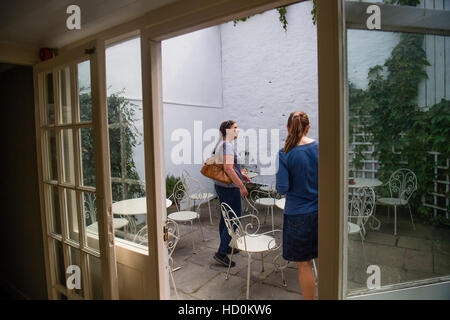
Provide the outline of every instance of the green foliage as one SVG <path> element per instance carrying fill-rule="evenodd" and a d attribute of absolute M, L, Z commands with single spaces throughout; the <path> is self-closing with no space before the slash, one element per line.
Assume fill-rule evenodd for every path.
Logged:
<path fill-rule="evenodd" d="M 108 122 L 110 126 L 109 135 L 111 177 L 124 178 L 132 180 L 142 180 L 137 171 L 133 157 L 133 149 L 137 144 L 137 139 L 140 134 L 134 124 L 134 120 L 137 110 L 137 106 L 131 103 L 122 96 L 122 92 L 112 94 L 107 98 L 108 108 Z M 93 134 L 92 129 L 82 129 L 81 134 L 82 157 L 83 167 L 83 184 L 91 186 L 95 186 L 95 166 L 94 157 Z M 145 190 L 143 185 L 131 183 L 126 184 L 116 183 L 112 183 L 112 195 L 113 201 L 124 200 L 124 195 L 129 198 L 145 197 Z M 92 121 L 92 103 L 91 94 L 82 88 L 79 98 L 80 108 L 80 117 L 81 121 Z M 92 199 L 88 199 L 89 204 L 85 203 L 86 210 L 92 211 Z M 92 222 L 96 221 L 95 216 L 95 211 L 92 214 Z"/>
<path fill-rule="evenodd" d="M 175 186 L 181 179 L 180 177 L 176 177 L 173 175 L 168 175 L 166 178 L 166 198 L 168 198 L 172 195 Z"/>
<path fill-rule="evenodd" d="M 314 25 L 316 25 L 317 21 L 317 5 L 316 1 L 318 0 L 313 0 L 313 9 L 311 10 L 312 20 Z"/>
<path fill-rule="evenodd" d="M 437 178 L 435 174 L 435 163 L 428 151 L 434 151 L 439 152 L 442 159 L 448 159 L 450 155 L 450 101 L 443 100 L 426 110 L 419 108 L 416 104 L 420 82 L 427 78 L 425 66 L 430 65 L 426 58 L 426 53 L 423 48 L 424 35 L 402 34 L 400 40 L 383 66 L 377 65 L 370 69 L 368 76 L 369 82 L 367 90 L 356 89 L 351 83 L 349 89 L 350 136 L 358 129 L 368 133 L 369 140 L 375 145 L 374 157 L 378 159 L 380 167 L 376 175 L 383 181 L 387 181 L 392 173 L 399 168 L 407 167 L 416 174 L 418 182 L 418 189 L 410 200 L 419 213 L 426 217 L 426 209 L 422 204 L 422 197 L 433 191 L 434 187 L 433 181 Z M 358 154 L 355 163 L 355 167 L 359 166 L 363 150 L 356 150 Z M 446 218 L 432 218 L 429 222 L 436 223 Z M 408 1 L 409 5 L 415 1 Z"/>
<path fill-rule="evenodd" d="M 287 8 L 285 6 L 275 9 L 278 11 L 279 15 L 279 19 L 281 23 L 284 30 L 287 31 L 287 24 L 288 24 L 286 16 L 287 12 Z M 238 22 L 244 22 L 253 16 L 248 16 L 246 17 L 245 17 L 233 20 L 233 21 L 235 27 Z"/>

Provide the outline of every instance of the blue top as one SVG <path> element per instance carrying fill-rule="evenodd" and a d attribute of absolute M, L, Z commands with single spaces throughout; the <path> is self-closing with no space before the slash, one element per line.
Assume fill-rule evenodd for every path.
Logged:
<path fill-rule="evenodd" d="M 233 144 L 227 141 L 223 141 L 222 145 L 223 147 L 223 152 L 221 152 L 220 147 L 220 142 L 218 148 L 212 153 L 219 152 L 220 152 L 219 156 L 219 160 L 223 162 L 223 155 L 234 155 L 234 170 L 239 178 L 242 180 L 242 176 L 241 167 L 238 160 L 239 160 L 237 153 L 234 147 L 233 148 Z M 222 187 L 231 188 L 239 188 L 233 182 L 230 184 L 223 183 L 218 181 L 214 181 L 215 183 L 216 184 Z"/>
<path fill-rule="evenodd" d="M 307 214 L 318 211 L 318 141 L 307 144 L 296 146 L 285 155 L 283 149 L 280 150 L 278 160 L 279 162 L 278 171 L 276 175 L 276 186 L 277 192 L 283 195 L 286 194 L 286 202 L 284 212 L 287 215 Z"/>

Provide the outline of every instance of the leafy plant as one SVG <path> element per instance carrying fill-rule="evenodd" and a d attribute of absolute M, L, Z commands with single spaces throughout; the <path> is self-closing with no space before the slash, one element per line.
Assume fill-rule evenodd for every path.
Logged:
<path fill-rule="evenodd" d="M 279 14 L 279 19 L 281 23 L 284 30 L 287 31 L 287 24 L 288 24 L 286 16 L 287 12 L 287 8 L 284 6 L 282 7 L 276 8 Z M 233 20 L 234 25 L 235 27 L 238 22 L 244 22 L 253 16 L 248 16 L 246 17 L 245 17 Z"/>
<path fill-rule="evenodd" d="M 443 99 L 438 103 L 426 110 L 419 108 L 416 102 L 420 82 L 427 78 L 425 67 L 430 65 L 426 58 L 426 53 L 423 48 L 424 35 L 402 34 L 399 42 L 392 51 L 391 55 L 384 64 L 375 66 L 369 70 L 368 78 L 369 82 L 367 90 L 356 89 L 351 83 L 349 89 L 350 134 L 361 131 L 366 133 L 367 141 L 372 143 L 375 148 L 373 156 L 378 159 L 379 165 L 378 176 L 382 181 L 387 181 L 393 172 L 402 167 L 407 167 L 416 174 L 418 181 L 418 189 L 411 199 L 413 205 L 422 216 L 431 223 L 448 224 L 443 222 L 444 218 L 427 219 L 429 210 L 423 206 L 423 197 L 433 191 L 436 178 L 434 160 L 430 158 L 429 151 L 435 151 L 440 153 L 440 157 L 447 160 L 450 156 L 450 101 Z M 358 167 L 363 157 L 364 148 L 355 148 L 355 155 L 354 166 Z M 396 1 L 398 3 L 412 5 L 417 1 Z"/>
<path fill-rule="evenodd" d="M 181 179 L 180 177 L 176 177 L 173 175 L 167 175 L 166 178 L 166 198 L 168 198 L 172 195 L 175 186 Z"/>
<path fill-rule="evenodd" d="M 111 177 L 126 178 L 132 180 L 141 180 L 137 171 L 133 156 L 133 149 L 137 144 L 137 139 L 140 134 L 134 124 L 134 119 L 138 108 L 122 96 L 123 92 L 118 92 L 107 97 L 108 109 L 108 122 L 112 128 L 115 123 L 116 127 L 109 129 L 110 160 L 111 164 Z M 81 133 L 83 184 L 91 186 L 95 186 L 95 168 L 93 138 L 93 129 L 86 130 L 82 129 Z M 112 195 L 113 201 L 123 200 L 125 198 L 135 198 L 145 196 L 145 190 L 143 185 L 134 183 L 112 183 Z M 83 121 L 91 121 L 92 117 L 92 100 L 90 92 L 87 88 L 81 88 L 79 97 L 80 109 L 80 119 Z M 87 204 L 84 205 L 90 210 L 90 219 L 96 222 L 96 215 L 93 210 L 92 199 L 86 197 Z"/>

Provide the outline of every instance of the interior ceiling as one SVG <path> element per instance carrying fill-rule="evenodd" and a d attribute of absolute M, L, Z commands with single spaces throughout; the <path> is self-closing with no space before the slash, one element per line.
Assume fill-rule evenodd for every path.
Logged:
<path fill-rule="evenodd" d="M 46 47 L 58 48 L 97 33 L 101 31 L 141 16 L 147 12 L 176 1 L 177 0 L 13 0 L 0 1 L 0 42 L 5 42 L 32 46 L 37 48 Z M 72 4 L 79 5 L 81 13 L 81 30 L 67 30 L 66 20 L 71 15 L 66 13 L 67 7 Z"/>

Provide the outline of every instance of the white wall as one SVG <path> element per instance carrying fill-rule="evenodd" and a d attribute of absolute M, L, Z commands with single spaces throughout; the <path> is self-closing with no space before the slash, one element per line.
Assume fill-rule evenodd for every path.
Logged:
<path fill-rule="evenodd" d="M 317 66 L 317 46 L 316 27 L 312 22 L 311 10 L 313 2 L 307 1 L 287 7 L 287 32 L 282 28 L 278 12 L 274 10 L 253 16 L 245 22 L 238 22 L 235 27 L 232 22 L 221 25 L 224 114 L 224 119 L 234 119 L 238 122 L 238 126 L 245 130 L 250 128 L 263 129 L 280 129 L 278 148 L 274 145 L 272 152 L 276 152 L 283 147 L 287 133 L 286 126 L 289 114 L 294 111 L 305 111 L 308 115 L 311 123 L 310 138 L 318 139 L 318 89 Z M 256 181 L 266 183 L 274 183 L 273 177 L 263 178 L 259 177 Z"/>
<path fill-rule="evenodd" d="M 183 169 L 188 171 L 190 175 L 202 182 L 208 190 L 213 191 L 212 181 L 202 176 L 200 170 L 204 159 L 195 155 L 195 151 L 200 151 L 209 144 L 207 140 L 202 142 L 205 131 L 209 129 L 215 129 L 219 126 L 223 107 L 222 98 L 222 71 L 220 29 L 217 25 L 203 30 L 170 39 L 162 42 L 163 101 L 164 102 L 165 162 L 166 173 L 180 176 Z M 191 138 L 183 142 L 187 149 L 191 145 L 191 153 L 186 162 L 180 164 L 175 162 L 172 156 L 173 149 L 183 141 L 171 137 L 173 133 L 183 129 L 188 131 Z M 198 129 L 194 130 L 195 122 Z"/>

